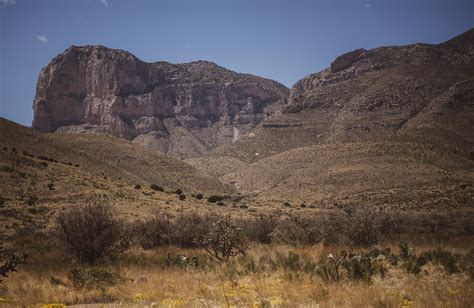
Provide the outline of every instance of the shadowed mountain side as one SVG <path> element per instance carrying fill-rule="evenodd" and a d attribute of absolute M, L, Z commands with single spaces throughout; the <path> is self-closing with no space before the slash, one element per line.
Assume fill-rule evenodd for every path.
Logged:
<path fill-rule="evenodd" d="M 199 193 L 206 195 L 232 193 L 232 188 L 180 161 L 119 138 L 86 134 L 44 134 L 1 118 L 0 121 L 0 233 L 6 236 L 23 228 L 35 227 L 44 228 L 54 227 L 54 220 L 57 214 L 67 208 L 87 204 L 103 204 L 116 207 L 118 215 L 131 220 L 146 217 L 157 211 L 175 212 L 180 208 L 200 208 L 204 211 L 206 202 L 194 199 L 191 195 Z M 174 192 L 180 188 L 188 198 L 181 201 Z M 156 189 L 151 189 L 151 184 L 157 185 Z"/>
<path fill-rule="evenodd" d="M 20 151 L 25 151 L 35 156 L 44 156 L 53 158 L 61 162 L 77 164 L 83 169 L 95 176 L 106 176 L 143 184 L 155 183 L 166 188 L 173 189 L 179 188 L 199 192 L 223 191 L 227 189 L 218 181 L 208 177 L 186 164 L 180 161 L 131 143 L 131 142 L 118 138 L 94 135 L 44 134 L 37 133 L 33 130 L 5 120 L 0 119 L 2 146 L 14 147 Z M 53 164 L 62 168 L 61 164 Z M 66 165 L 64 170 L 70 170 Z"/>

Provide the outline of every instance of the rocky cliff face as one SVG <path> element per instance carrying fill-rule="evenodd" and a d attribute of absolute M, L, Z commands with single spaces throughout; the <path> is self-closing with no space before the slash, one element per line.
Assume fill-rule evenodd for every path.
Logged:
<path fill-rule="evenodd" d="M 338 57 L 331 63 L 330 67 L 320 72 L 308 76 L 300 80 L 294 84 L 291 90 L 288 109 L 287 107 L 287 112 L 294 112 L 305 108 L 300 103 L 308 98 L 308 96 L 324 87 L 365 76 L 378 71 L 386 71 L 397 68 L 404 67 L 420 68 L 431 67 L 451 66 L 456 69 L 461 66 L 472 65 L 474 62 L 474 28 L 464 33 L 446 42 L 437 45 L 421 44 L 416 44 L 404 46 L 381 47 L 370 50 L 360 49 L 344 54 Z M 332 93 L 337 96 L 338 93 Z"/>
<path fill-rule="evenodd" d="M 33 106 L 34 112 L 33 127 L 42 132 L 86 132 L 107 134 L 137 142 L 171 155 L 182 157 L 189 157 L 203 154 L 219 145 L 230 143 L 236 139 L 235 134 L 245 133 L 268 116 L 279 110 L 286 101 L 289 92 L 287 88 L 274 81 L 250 75 L 235 73 L 210 62 L 200 61 L 184 64 L 172 64 L 164 62 L 146 63 L 129 53 L 100 46 L 88 46 L 80 47 L 72 46 L 52 60 L 40 73 Z"/>

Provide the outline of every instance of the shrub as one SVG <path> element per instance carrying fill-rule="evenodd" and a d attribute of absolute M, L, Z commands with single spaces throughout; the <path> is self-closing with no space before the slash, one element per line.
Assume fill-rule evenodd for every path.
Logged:
<path fill-rule="evenodd" d="M 16 272 L 18 266 L 22 264 L 26 264 L 27 255 L 25 253 L 19 252 L 12 248 L 5 248 L 2 246 L 0 246 L 0 282 L 2 281 L 1 278 L 2 277 L 6 278 L 10 272 Z"/>
<path fill-rule="evenodd" d="M 153 190 L 162 192 L 164 191 L 163 187 L 159 186 L 155 184 L 153 184 L 149 187 Z"/>
<path fill-rule="evenodd" d="M 177 189 L 175 192 L 176 194 L 180 195 L 184 192 L 180 189 Z"/>
<path fill-rule="evenodd" d="M 120 275 L 116 273 L 109 272 L 109 271 L 97 268 L 73 268 L 69 273 L 68 278 L 71 280 L 74 287 L 80 289 L 88 289 L 86 290 L 98 289 L 103 291 L 107 288 L 116 285 L 120 279 Z"/>
<path fill-rule="evenodd" d="M 60 238 L 64 243 L 69 251 L 83 263 L 94 264 L 100 260 L 114 258 L 123 252 L 128 248 L 129 240 L 121 221 L 115 219 L 110 207 L 94 205 L 86 205 L 71 209 L 59 215 L 58 220 L 59 232 Z"/>
<path fill-rule="evenodd" d="M 344 260 L 342 265 L 347 275 L 348 279 L 353 280 L 360 280 L 368 282 L 371 282 L 373 275 L 379 274 L 383 278 L 385 276 L 387 269 L 384 263 L 385 257 L 384 255 L 380 255 L 379 257 L 375 258 L 370 256 L 370 253 L 366 253 Z"/>
<path fill-rule="evenodd" d="M 345 231 L 347 232 L 347 237 L 350 243 L 354 246 L 368 246 L 377 244 L 386 236 L 394 234 L 396 231 L 397 225 L 390 215 L 384 212 L 378 211 L 359 209 L 355 209 L 352 207 L 345 207 L 344 210 L 349 216 L 340 222 L 348 227 Z"/>
<path fill-rule="evenodd" d="M 193 257 L 177 254 L 179 255 L 171 255 L 169 252 L 167 255 L 166 263 L 168 267 L 174 266 L 178 267 L 191 268 L 197 268 L 199 265 L 199 261 L 198 257 L 194 256 Z"/>
<path fill-rule="evenodd" d="M 211 195 L 213 196 L 208 197 L 207 202 L 211 203 L 215 203 L 219 201 L 225 200 L 227 198 L 223 196 Z"/>
<path fill-rule="evenodd" d="M 135 232 L 137 241 L 142 248 L 147 249 L 151 249 L 165 245 L 174 245 L 186 248 L 191 248 L 198 247 L 203 237 L 209 231 L 209 227 L 216 218 L 209 216 L 204 216 L 193 213 L 181 214 L 175 218 L 168 216 L 164 216 L 157 214 L 145 221 L 140 221 L 135 224 Z"/>
<path fill-rule="evenodd" d="M 230 215 L 228 215 L 224 218 L 220 219 L 211 226 L 209 232 L 204 237 L 201 242 L 202 246 L 208 253 L 210 255 L 220 261 L 226 261 L 230 258 L 240 254 L 245 255 L 248 248 L 248 243 L 241 228 L 240 228 L 230 220 Z"/>
<path fill-rule="evenodd" d="M 199 200 L 203 199 L 203 194 L 199 193 L 194 197 Z"/>
<path fill-rule="evenodd" d="M 134 188 L 138 190 L 139 189 L 141 189 L 141 185 L 140 184 L 136 184 Z"/>
<path fill-rule="evenodd" d="M 296 271 L 300 271 L 303 267 L 303 261 L 300 255 L 294 252 L 291 251 L 287 254 L 277 252 L 276 257 L 276 265 L 285 270 Z"/>
<path fill-rule="evenodd" d="M 330 254 L 326 256 L 322 256 L 317 264 L 316 271 L 323 279 L 338 281 L 344 278 L 351 280 L 361 280 L 369 283 L 374 275 L 380 275 L 383 279 L 388 269 L 386 265 L 388 261 L 391 262 L 394 256 L 390 254 L 390 249 L 386 249 L 382 251 L 378 249 L 373 249 L 373 250 L 356 254 L 349 252 L 349 253 L 343 250 L 340 254 Z"/>
<path fill-rule="evenodd" d="M 344 261 L 345 261 L 347 257 L 347 253 L 343 250 L 340 255 L 336 255 L 330 254 L 321 256 L 318 263 L 317 272 L 322 278 L 327 280 L 331 279 L 335 281 L 339 281 L 342 277 L 342 265 Z"/>
<path fill-rule="evenodd" d="M 200 215 L 196 213 L 189 213 L 187 214 L 182 214 L 176 217 L 172 226 L 169 238 L 171 244 L 179 246 L 184 248 L 188 248 L 199 247 L 202 241 L 205 236 L 209 231 L 210 227 L 216 220 L 216 218 L 208 215 Z"/>
<path fill-rule="evenodd" d="M 252 220 L 241 220 L 239 223 L 244 230 L 248 238 L 253 241 L 262 243 L 267 244 L 271 243 L 272 238 L 271 235 L 275 229 L 278 223 L 278 220 L 275 215 L 264 215 L 262 214 Z"/>
<path fill-rule="evenodd" d="M 461 265 L 462 269 L 467 273 L 472 280 L 474 280 L 474 250 L 472 247 L 469 252 L 464 256 Z"/>
<path fill-rule="evenodd" d="M 162 216 L 156 215 L 148 220 L 136 222 L 134 228 L 134 233 L 136 236 L 137 241 L 140 246 L 145 249 L 150 249 L 158 247 L 169 243 L 169 237 L 171 230 L 171 224 L 169 216 Z"/>
<path fill-rule="evenodd" d="M 26 199 L 26 203 L 28 206 L 32 206 L 36 204 L 37 204 L 38 200 L 39 200 L 37 196 L 31 196 Z"/>
<path fill-rule="evenodd" d="M 184 201 L 186 199 L 186 195 L 182 194 L 179 195 L 179 200 Z"/>
<path fill-rule="evenodd" d="M 428 260 L 426 261 L 431 261 L 442 266 L 449 274 L 457 273 L 461 272 L 459 262 L 461 260 L 461 256 L 453 254 L 452 252 L 444 250 L 438 248 L 438 249 L 427 252 L 422 255 Z"/>
<path fill-rule="evenodd" d="M 318 243 L 321 241 L 322 237 L 317 218 L 315 217 L 300 217 L 296 215 L 290 215 L 287 219 L 281 220 L 275 229 L 271 234 L 272 242 L 283 243 L 293 245 L 310 245 Z"/>
<path fill-rule="evenodd" d="M 421 272 L 421 268 L 426 264 L 428 260 L 423 256 L 418 257 L 415 252 L 412 246 L 408 242 L 401 241 L 399 244 L 399 254 L 401 261 L 401 266 L 405 268 L 408 272 L 413 274 L 417 274 Z"/>

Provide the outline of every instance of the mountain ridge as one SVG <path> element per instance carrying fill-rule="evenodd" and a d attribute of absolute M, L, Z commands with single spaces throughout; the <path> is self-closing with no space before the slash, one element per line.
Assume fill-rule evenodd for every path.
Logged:
<path fill-rule="evenodd" d="M 164 61 L 145 63 L 127 51 L 106 48 L 105 46 L 72 46 L 56 57 L 40 72 L 33 106 L 34 110 L 33 128 L 46 132 L 86 132 L 107 134 L 131 140 L 177 157 L 185 157 L 203 154 L 218 145 L 232 142 L 234 128 L 244 131 L 249 130 L 265 118 L 278 111 L 286 101 L 289 90 L 283 85 L 269 79 L 234 72 L 209 61 L 198 61 L 182 64 L 172 64 Z M 189 149 L 180 147 L 179 144 L 185 142 L 193 144 Z"/>

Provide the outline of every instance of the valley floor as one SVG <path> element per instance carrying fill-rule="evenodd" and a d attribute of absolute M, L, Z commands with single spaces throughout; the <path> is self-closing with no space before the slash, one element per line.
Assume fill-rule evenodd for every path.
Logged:
<path fill-rule="evenodd" d="M 116 306 L 157 307 L 322 307 L 472 307 L 474 300 L 474 281 L 468 271 L 449 268 L 449 261 L 428 262 L 417 274 L 409 272 L 401 259 L 394 265 L 383 260 L 383 270 L 377 269 L 367 277 L 362 268 L 359 277 L 354 269 L 340 267 L 339 279 L 324 274 L 324 265 L 330 273 L 331 258 L 326 257 L 331 253 L 337 261 L 343 247 L 318 245 L 300 248 L 283 245 L 271 245 L 253 244 L 248 255 L 234 258 L 228 262 L 220 264 L 208 257 L 204 251 L 199 249 L 181 249 L 174 247 L 161 247 L 155 250 L 132 249 L 115 261 L 104 266 L 92 267 L 83 266 L 71 259 L 58 248 L 43 250 L 32 255 L 28 263 L 7 278 L 0 290 L 0 307 L 34 306 L 47 307 L 65 307 L 58 304 L 80 307 L 112 307 Z M 466 245 L 454 242 L 450 245 L 444 245 L 443 249 L 459 259 L 454 260 L 460 267 L 469 255 Z M 440 247 L 432 244 L 417 244 L 414 251 L 419 255 Z M 177 255 L 196 256 L 197 263 L 175 261 Z M 397 243 L 384 243 L 383 247 L 390 247 L 394 256 L 401 256 Z"/>

